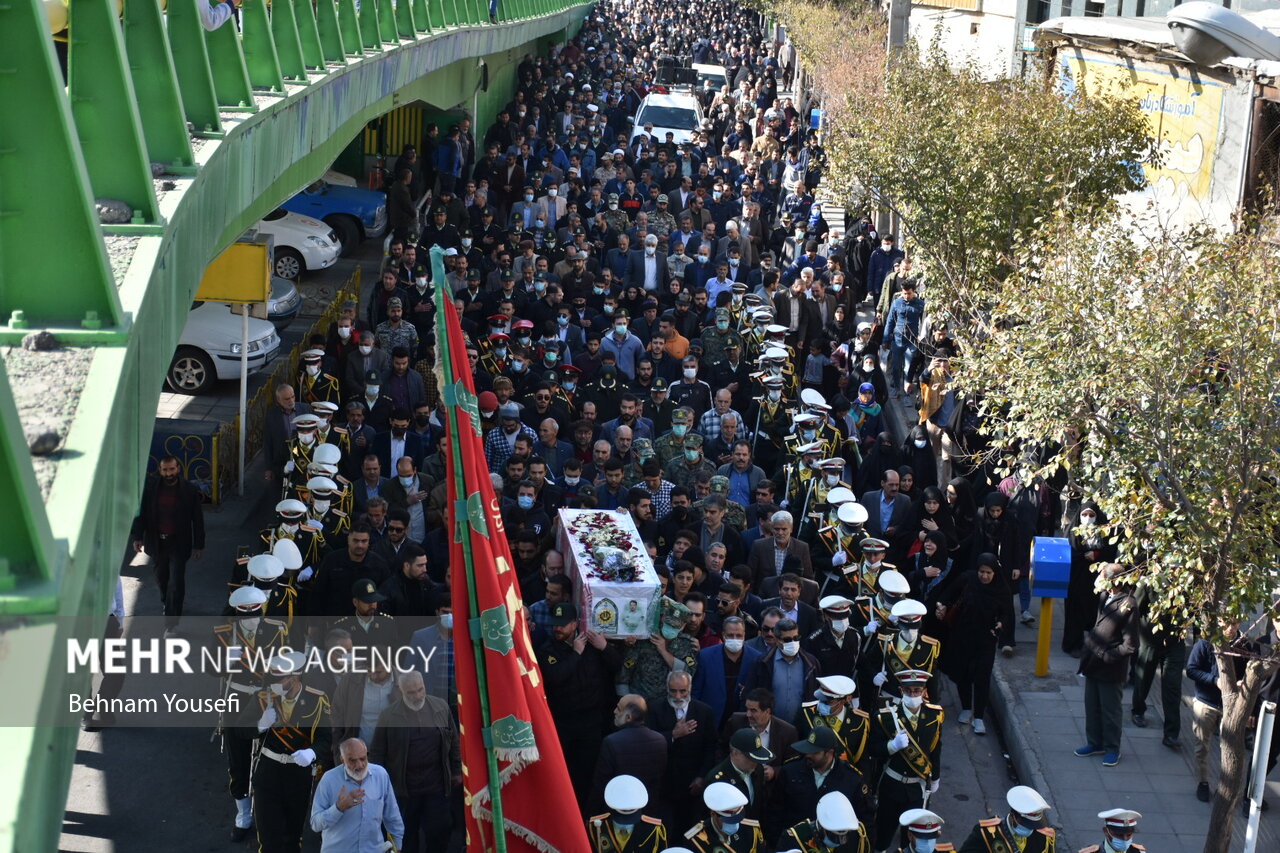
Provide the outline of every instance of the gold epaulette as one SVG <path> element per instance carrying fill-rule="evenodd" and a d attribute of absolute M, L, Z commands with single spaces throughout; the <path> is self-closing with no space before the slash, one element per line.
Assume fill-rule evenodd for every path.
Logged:
<path fill-rule="evenodd" d="M 936 639 L 926 635 L 920 635 L 918 639 L 921 642 L 930 645 L 939 645 L 939 641 Z"/>
<path fill-rule="evenodd" d="M 658 826 L 662 826 L 663 822 L 659 819 L 648 815 L 641 815 L 641 821 L 654 825 Z"/>
<path fill-rule="evenodd" d="M 611 817 L 611 813 L 606 812 L 606 813 L 588 818 L 589 822 L 593 823 L 598 825 Z"/>
<path fill-rule="evenodd" d="M 979 826 L 988 828 L 998 826 L 1002 823 L 1003 819 L 998 817 L 978 821 Z"/>
<path fill-rule="evenodd" d="M 271 618 L 267 618 L 263 617 L 262 621 L 268 624 L 275 625 L 282 628 L 288 628 L 285 622 L 281 620 Z"/>
<path fill-rule="evenodd" d="M 755 827 L 759 827 L 759 823 L 758 820 L 745 818 L 741 820 L 741 825 L 746 826 Z"/>
<path fill-rule="evenodd" d="M 319 689 L 312 686 L 306 686 L 304 689 L 309 692 L 322 697 L 326 697 L 327 695 L 324 691 Z"/>
<path fill-rule="evenodd" d="M 925 707 L 935 710 L 939 711 L 943 710 L 942 706 L 936 704 L 924 702 Z"/>
<path fill-rule="evenodd" d="M 336 516 L 343 518 L 348 518 L 347 514 L 343 511 L 335 509 L 330 511 Z"/>
<path fill-rule="evenodd" d="M 317 533 L 321 532 L 321 529 L 307 524 L 300 525 L 300 530 L 304 530 L 313 533 Z"/>
<path fill-rule="evenodd" d="M 343 435 L 349 434 L 347 428 L 335 426 L 331 429 L 338 434 Z"/>
<path fill-rule="evenodd" d="M 236 562 L 240 565 L 245 565 L 249 562 L 251 558 L 247 555 L 242 557 L 237 558 Z M 231 586 L 237 586 L 239 585 L 233 584 Z"/>
<path fill-rule="evenodd" d="M 688 839 L 692 839 L 703 833 L 704 829 L 704 822 L 700 822 L 686 832 L 684 837 Z"/>
<path fill-rule="evenodd" d="M 853 708 L 855 709 L 850 709 L 854 715 L 860 716 L 868 720 L 870 719 L 868 713 L 860 708 Z"/>

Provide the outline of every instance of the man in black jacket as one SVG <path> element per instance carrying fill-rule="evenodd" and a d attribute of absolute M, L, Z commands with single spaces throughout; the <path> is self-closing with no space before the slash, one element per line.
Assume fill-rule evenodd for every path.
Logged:
<path fill-rule="evenodd" d="M 669 745 L 666 781 L 667 800 L 673 810 L 673 822 L 667 825 L 671 833 L 682 833 L 696 822 L 701 811 L 698 795 L 703 785 L 704 777 L 715 763 L 718 734 L 713 710 L 705 703 L 691 698 L 692 676 L 687 670 L 669 672 L 667 679 L 668 698 L 665 703 L 655 705 L 649 710 L 647 726 L 662 735 Z"/>
<path fill-rule="evenodd" d="M 766 827 L 766 837 L 777 837 L 791 827 L 815 814 L 819 799 L 832 791 L 840 791 L 848 798 L 862 822 L 866 823 L 872 816 L 867 798 L 869 791 L 861 775 L 848 764 L 837 757 L 837 752 L 842 748 L 833 730 L 823 725 L 813 729 L 805 739 L 793 744 L 793 748 L 802 755 L 802 759 L 784 764 L 779 781 L 774 785 Z"/>
<path fill-rule="evenodd" d="M 1095 624 L 1085 636 L 1085 645 L 1078 672 L 1085 678 L 1086 744 L 1075 751 L 1076 756 L 1086 757 L 1103 754 L 1103 766 L 1114 766 L 1119 763 L 1123 712 L 1122 707 L 1124 686 L 1128 678 L 1130 657 L 1138 650 L 1138 605 L 1133 595 L 1118 583 L 1123 570 L 1119 564 L 1111 563 L 1102 567 L 1102 576 L 1112 592 L 1101 600 Z"/>
<path fill-rule="evenodd" d="M 158 462 L 158 477 L 148 482 L 144 489 L 139 514 L 132 522 L 131 537 L 135 551 L 145 551 L 151 559 L 161 596 L 167 636 L 175 634 L 182 611 L 185 594 L 185 573 L 188 560 L 200 557 L 205 544 L 201 493 L 191 482 L 180 478 L 180 462 L 175 456 L 167 455 Z"/>
<path fill-rule="evenodd" d="M 645 698 L 637 694 L 627 694 L 619 698 L 614 713 L 615 732 L 604 738 L 595 770 L 589 802 L 591 806 L 590 814 L 597 814 L 607 809 L 603 796 L 604 788 L 611 779 L 620 774 L 627 773 L 641 780 L 649 793 L 650 809 L 660 814 L 664 810 L 663 785 L 667 764 L 667 741 L 662 735 L 646 727 L 647 705 Z"/>
<path fill-rule="evenodd" d="M 380 610 L 406 622 L 406 633 L 419 625 L 422 618 L 435 615 L 438 605 L 435 585 L 427 575 L 427 556 L 423 549 L 411 543 L 405 545 L 399 552 L 398 559 L 392 566 L 392 574 L 379 586 L 379 592 L 387 598 L 381 605 Z M 408 633 L 402 638 L 408 640 Z"/>

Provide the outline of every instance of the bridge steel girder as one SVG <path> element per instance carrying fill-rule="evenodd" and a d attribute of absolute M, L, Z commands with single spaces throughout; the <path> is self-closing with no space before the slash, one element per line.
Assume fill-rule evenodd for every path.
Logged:
<path fill-rule="evenodd" d="M 367 122 L 401 105 L 417 101 L 470 108 L 474 97 L 487 113 L 510 96 L 513 83 L 478 94 L 483 58 L 495 80 L 524 56 L 574 34 L 593 4 L 567 5 L 536 18 L 495 26 L 453 27 L 393 43 L 312 74 L 306 87 L 289 86 L 278 100 L 254 113 L 227 114 L 226 137 L 208 140 L 195 158 L 196 176 L 165 195 L 160 211 L 167 221 L 162 236 L 142 236 L 107 318 L 132 317 L 131 331 L 96 346 L 49 494 L 42 503 L 10 390 L 0 361 L 0 490 L 20 501 L 19 512 L 0 513 L 0 683 L 25 687 L 11 691 L 0 705 L 0 746 L 12 771 L 0 778 L 0 853 L 57 851 L 78 734 L 78 720 L 68 712 L 68 694 L 90 692 L 90 677 L 66 672 L 67 640 L 100 637 L 141 493 L 161 384 L 205 266 L 252 224 L 323 172 Z M 55 70 L 39 7 L 34 0 L 17 0 L 18 18 L 0 12 L 0 26 L 17 21 L 33 50 L 20 56 L 39 72 L 31 88 L 49 87 L 45 120 L 69 126 L 72 113 L 53 88 Z M 77 165 L 64 192 L 70 207 L 88 220 L 91 198 L 78 146 L 60 154 Z M 271 41 L 244 52 L 254 85 L 275 85 L 279 72 Z M 164 34 L 144 20 L 124 41 L 154 48 Z M 257 19 L 245 32 L 269 33 L 263 0 L 248 0 L 241 9 Z M 171 121 L 179 88 L 171 81 L 164 121 Z M 348 9 L 346 29 L 353 23 L 351 0 L 339 0 L 339 14 Z M 87 261 L 106 267 L 105 249 Z M 167 156 L 181 161 L 184 152 L 171 145 Z M 51 230 L 28 235 L 36 243 Z"/>

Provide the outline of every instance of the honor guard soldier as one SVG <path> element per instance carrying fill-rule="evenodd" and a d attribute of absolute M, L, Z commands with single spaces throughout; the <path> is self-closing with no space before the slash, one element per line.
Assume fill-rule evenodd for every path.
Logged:
<path fill-rule="evenodd" d="M 808 502 L 804 508 L 806 532 L 803 537 L 808 542 L 812 542 L 821 528 L 825 526 L 826 512 L 830 505 L 828 495 L 837 488 L 848 489 L 848 485 L 840 480 L 846 463 L 842 458 L 825 458 L 818 461 L 814 467 L 816 476 Z M 828 447 L 824 452 L 830 452 Z"/>
<path fill-rule="evenodd" d="M 400 641 L 399 628 L 392 616 L 378 612 L 378 603 L 386 600 L 386 596 L 379 592 L 374 580 L 363 578 L 354 582 L 351 593 L 354 612 L 335 621 L 330 628 L 340 628 L 349 632 L 355 648 L 392 648 Z"/>
<path fill-rule="evenodd" d="M 897 629 L 889 636 L 879 636 L 877 640 L 867 644 L 859 664 L 860 673 L 865 683 L 869 680 L 879 690 L 878 695 L 883 700 L 898 697 L 896 674 L 903 670 L 916 670 L 934 673 L 940 656 L 940 643 L 935 639 L 920 634 L 920 625 L 927 608 L 921 603 L 910 598 L 894 604 L 889 614 Z M 941 698 L 936 674 L 930 681 L 927 694 L 930 699 Z"/>
<path fill-rule="evenodd" d="M 301 353 L 301 367 L 297 379 L 297 398 L 310 405 L 323 401 L 337 404 L 341 398 L 341 389 L 339 379 L 323 371 L 322 364 L 326 352 L 322 349 L 315 348 L 306 350 Z"/>
<path fill-rule="evenodd" d="M 892 606 L 906 596 L 910 590 L 909 582 L 897 570 L 887 569 L 877 575 L 878 592 L 870 597 L 863 596 L 855 599 L 851 614 L 852 625 L 861 631 L 865 638 L 883 638 L 891 636 L 894 628 L 892 614 Z"/>
<path fill-rule="evenodd" d="M 783 394 L 784 383 L 781 376 L 768 376 L 763 379 L 761 395 L 755 397 L 744 416 L 747 424 L 753 425 L 752 440 L 752 455 L 764 470 L 774 470 L 782 457 L 786 438 L 791 426 L 787 400 Z"/>
<path fill-rule="evenodd" d="M 340 472 L 345 463 L 342 450 L 335 444 L 327 443 L 317 445 L 310 468 L 308 470 L 309 477 L 319 476 L 328 477 L 336 484 L 336 489 L 330 497 L 333 505 L 346 514 L 350 518 L 353 512 L 354 492 L 349 481 Z M 305 496 L 301 493 L 295 496 L 305 502 L 309 497 L 309 492 Z"/>
<path fill-rule="evenodd" d="M 819 676 L 814 701 L 803 704 L 797 727 L 798 734 L 805 736 L 817 728 L 825 727 L 831 730 L 838 742 L 837 757 L 856 767 L 865 752 L 870 731 L 870 716 L 857 707 L 856 682 L 850 677 L 839 675 Z"/>
<path fill-rule="evenodd" d="M 642 814 L 642 810 L 648 803 L 648 793 L 643 782 L 633 775 L 617 775 L 606 784 L 603 798 L 611 811 L 589 818 L 588 826 L 593 852 L 598 853 L 660 853 L 666 846 L 666 830 L 661 820 Z"/>
<path fill-rule="evenodd" d="M 581 382 L 582 370 L 571 364 L 562 364 L 558 369 L 560 380 L 554 391 L 554 400 L 558 400 L 568 411 L 571 419 L 576 421 L 580 416 L 580 406 L 577 398 L 579 385 Z"/>
<path fill-rule="evenodd" d="M 862 540 L 859 544 L 862 558 L 858 573 L 859 583 L 859 596 L 874 596 L 878 588 L 878 579 L 881 572 L 890 569 L 896 570 L 896 566 L 882 562 L 890 544 L 884 540 L 871 537 Z"/>
<path fill-rule="evenodd" d="M 818 603 L 823 622 L 821 626 L 809 635 L 804 645 L 807 651 L 819 661 L 821 672 L 834 673 L 854 673 L 860 657 L 862 637 L 858 632 L 850 630 L 851 600 L 839 595 L 825 595 Z"/>
<path fill-rule="evenodd" d="M 798 519 L 810 500 L 810 495 L 817 478 L 814 467 L 821 456 L 821 446 L 818 441 L 796 446 L 797 459 L 785 467 L 782 509 L 788 509 Z M 802 519 L 797 526 L 803 523 Z"/>
<path fill-rule="evenodd" d="M 258 709 L 256 698 L 265 685 L 265 672 L 252 672 L 254 660 L 270 661 L 274 650 L 287 642 L 284 625 L 276 620 L 263 618 L 263 608 L 269 599 L 267 593 L 255 586 L 247 585 L 236 588 L 229 596 L 230 622 L 214 627 L 214 637 L 224 650 L 225 659 L 233 662 L 224 679 L 222 694 L 228 701 L 228 710 L 220 718 L 219 729 L 228 766 L 228 790 L 237 807 L 231 835 L 232 842 L 243 841 L 253 824 L 250 784 L 252 757 L 257 734 L 253 726 Z"/>
<path fill-rule="evenodd" d="M 870 790 L 861 774 L 848 763 L 839 758 L 841 743 L 832 729 L 820 725 L 811 731 L 804 739 L 791 745 L 801 758 L 786 762 L 774 785 L 771 814 L 767 825 L 770 835 L 784 833 L 786 828 L 801 824 L 818 809 L 820 800 L 831 793 L 839 793 L 865 815 L 871 815 Z"/>
<path fill-rule="evenodd" d="M 347 534 L 350 528 L 350 518 L 346 512 L 334 505 L 333 496 L 338 493 L 338 484 L 328 477 L 311 477 L 306 484 L 311 506 L 306 520 L 308 525 L 318 529 L 323 537 L 326 546 L 330 551 L 345 550 Z"/>
<path fill-rule="evenodd" d="M 279 501 L 275 508 L 277 515 L 277 524 L 273 527 L 263 530 L 260 535 L 265 546 L 272 550 L 277 542 L 286 539 L 293 541 L 301 555 L 304 566 L 296 580 L 301 583 L 308 581 L 329 550 L 319 529 L 306 522 L 308 508 L 302 501 L 292 498 Z"/>
<path fill-rule="evenodd" d="M 316 432 L 321 421 L 316 415 L 308 413 L 294 416 L 291 423 L 296 435 L 287 441 L 288 459 L 284 467 L 285 477 L 282 490 L 282 497 L 294 496 L 298 487 L 305 485 L 316 444 Z"/>
<path fill-rule="evenodd" d="M 270 616 L 284 622 L 291 638 L 297 637 L 301 639 L 300 633 L 294 634 L 295 627 L 302 627 L 298 616 L 305 611 L 305 592 L 309 585 L 300 583 L 298 578 L 303 566 L 302 556 L 293 540 L 281 539 L 272 548 L 271 554 L 280 562 L 283 573 L 277 584 L 278 588 L 287 591 L 276 600 L 274 595 L 268 603 L 266 613 Z"/>
<path fill-rule="evenodd" d="M 758 853 L 765 848 L 763 836 L 758 821 L 744 816 L 748 803 L 747 796 L 738 788 L 726 782 L 716 781 L 709 784 L 703 792 L 703 800 L 708 812 L 707 819 L 698 823 L 684 835 L 691 849 L 697 853 Z"/>
<path fill-rule="evenodd" d="M 257 722 L 260 746 L 253 774 L 254 814 L 261 853 L 296 853 L 301 848 L 303 829 L 308 820 L 313 780 L 323 774 L 325 761 L 332 755 L 331 738 L 330 701 L 323 691 L 302 684 L 302 674 L 307 658 L 300 652 L 291 652 L 273 657 L 268 675 L 269 689 L 259 693 L 260 716 Z"/>
<path fill-rule="evenodd" d="M 505 332 L 492 332 L 486 340 L 480 342 L 481 353 L 478 366 L 487 374 L 494 377 L 501 375 L 507 369 L 509 362 L 509 344 L 510 336 Z"/>
<path fill-rule="evenodd" d="M 339 402 L 318 401 L 312 405 L 312 411 L 321 421 L 320 425 L 317 430 L 317 449 L 327 445 L 338 448 L 342 455 L 333 463 L 343 468 L 345 458 L 349 456 L 351 451 L 350 436 L 348 430 L 344 427 L 334 425 L 332 421 L 339 409 Z M 312 461 L 320 461 L 317 457 Z"/>
<path fill-rule="evenodd" d="M 906 836 L 906 843 L 900 848 L 899 853 L 950 853 L 955 849 L 951 843 L 938 843 L 942 826 L 945 822 L 938 814 L 923 808 L 904 811 L 899 819 L 899 823 Z"/>
<path fill-rule="evenodd" d="M 253 556 L 248 560 L 247 569 L 251 584 L 266 593 L 267 599 L 263 606 L 262 615 L 283 624 L 287 635 L 291 629 L 296 610 L 297 590 L 284 579 L 285 563 L 273 553 L 264 553 Z M 296 554 L 296 547 L 286 539 L 276 545 L 293 547 Z"/>
<path fill-rule="evenodd" d="M 803 853 L 871 853 L 871 841 L 852 804 L 844 794 L 837 790 L 824 795 L 818 802 L 815 819 L 807 820 L 790 827 L 779 841 L 778 850 L 796 848 Z"/>
<path fill-rule="evenodd" d="M 823 595 L 834 594 L 853 599 L 861 594 L 859 582 L 861 527 L 868 517 L 866 509 L 858 502 L 848 501 L 839 504 L 837 511 L 837 522 L 819 530 L 817 547 L 812 549 L 816 572 L 820 563 L 830 567 L 823 580 Z M 828 494 L 828 498 L 839 490 L 837 487 Z"/>
<path fill-rule="evenodd" d="M 1037 791 L 1027 786 L 1015 786 L 1009 790 L 1006 797 L 1010 810 L 1005 818 L 995 817 L 979 821 L 959 849 L 960 853 L 1054 853 L 1056 840 L 1054 829 L 1047 827 L 1044 812 L 1051 807 Z"/>
<path fill-rule="evenodd" d="M 879 850 L 893 846 L 893 834 L 898 828 L 897 816 L 907 809 L 924 807 L 939 785 L 941 740 L 944 716 L 941 706 L 924 702 L 925 686 L 932 674 L 924 671 L 904 670 L 897 674 L 902 701 L 878 712 L 872 722 L 870 752 L 886 760 L 879 783 L 875 843 Z"/>
<path fill-rule="evenodd" d="M 1132 841 L 1133 836 L 1137 830 L 1137 822 L 1143 817 L 1136 810 L 1112 809 L 1097 814 L 1103 821 L 1103 842 L 1082 848 L 1078 853 L 1127 853 L 1127 851 L 1146 851 L 1143 846 Z"/>
<path fill-rule="evenodd" d="M 710 771 L 706 777 L 708 784 L 720 782 L 736 787 L 745 797 L 746 815 L 757 819 L 763 814 L 767 798 L 765 766 L 774 760 L 774 753 L 764 746 L 759 735 L 748 726 L 735 731 L 729 742 L 729 756 Z"/>
<path fill-rule="evenodd" d="M 793 455 L 798 455 L 800 445 L 818 444 L 816 451 L 820 458 L 826 456 L 826 449 L 818 434 L 818 429 L 821 419 L 819 415 L 808 412 L 799 412 L 792 417 L 794 431 L 787 439 L 787 449 Z"/>

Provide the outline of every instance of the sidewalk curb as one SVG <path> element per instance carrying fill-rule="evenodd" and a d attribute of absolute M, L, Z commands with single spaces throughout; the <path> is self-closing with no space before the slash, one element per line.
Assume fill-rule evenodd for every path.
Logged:
<path fill-rule="evenodd" d="M 995 713 L 1008 755 L 1017 774 L 1020 783 L 1034 788 L 1041 793 L 1049 790 L 1048 782 L 1043 772 L 1040 759 L 1029 739 L 1017 721 L 1029 718 L 1026 710 L 1004 676 L 1002 664 L 998 660 L 992 671 L 992 689 L 989 695 L 990 710 Z M 1057 843 L 1066 844 L 1060 836 Z"/>

